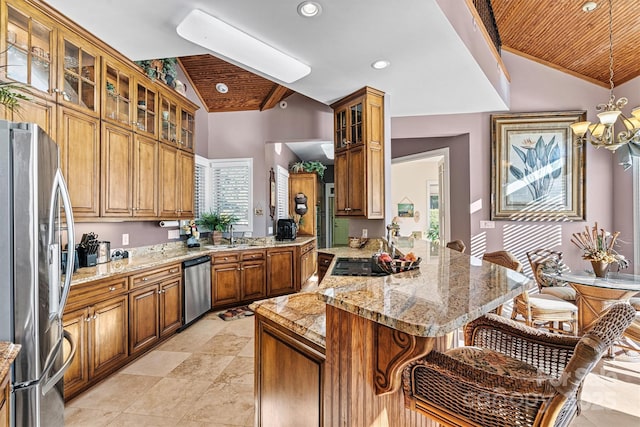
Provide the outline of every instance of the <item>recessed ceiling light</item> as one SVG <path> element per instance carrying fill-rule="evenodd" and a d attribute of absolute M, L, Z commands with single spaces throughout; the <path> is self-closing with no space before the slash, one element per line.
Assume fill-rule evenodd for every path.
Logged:
<path fill-rule="evenodd" d="M 224 94 L 228 92 L 228 87 L 226 84 L 222 83 L 217 83 L 216 86 L 215 85 L 217 91 Z"/>
<path fill-rule="evenodd" d="M 380 70 L 386 68 L 390 65 L 390 62 L 386 60 L 377 60 L 371 64 L 371 67 L 377 70 Z"/>
<path fill-rule="evenodd" d="M 322 11 L 320 4 L 310 1 L 304 1 L 298 5 L 297 10 L 299 15 L 305 17 L 314 17 L 320 15 Z"/>
<path fill-rule="evenodd" d="M 582 7 L 583 12 L 591 12 L 597 8 L 597 3 L 593 1 L 588 1 L 583 4 Z"/>
<path fill-rule="evenodd" d="M 237 28 L 199 9 L 193 9 L 176 27 L 177 34 L 185 39 L 208 49 L 238 65 L 245 66 L 286 83 L 292 83 L 310 74 L 311 67 Z"/>

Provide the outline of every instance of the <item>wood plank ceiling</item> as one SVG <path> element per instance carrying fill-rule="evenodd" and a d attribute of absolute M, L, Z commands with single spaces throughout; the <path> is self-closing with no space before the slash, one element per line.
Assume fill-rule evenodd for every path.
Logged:
<path fill-rule="evenodd" d="M 283 99 L 292 94 L 292 90 L 236 66 L 214 56 L 206 54 L 201 55 L 182 57 L 179 60 L 193 87 L 198 93 L 208 112 L 263 110 L 269 109 L 277 105 Z M 224 83 L 228 88 L 228 93 L 221 93 L 216 90 L 216 83 Z"/>
<path fill-rule="evenodd" d="M 586 13 L 581 10 L 585 0 L 491 0 L 496 21 L 504 50 L 511 51 L 588 80 L 609 87 L 609 0 L 596 0 L 597 8 L 591 12 Z M 613 30 L 614 84 L 619 85 L 640 75 L 640 0 L 613 0 Z"/>

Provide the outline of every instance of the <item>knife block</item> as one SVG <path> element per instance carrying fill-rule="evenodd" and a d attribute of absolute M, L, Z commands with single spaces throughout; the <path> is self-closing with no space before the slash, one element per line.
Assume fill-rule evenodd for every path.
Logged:
<path fill-rule="evenodd" d="M 89 267 L 97 265 L 97 253 L 88 253 L 83 247 L 78 247 L 77 250 L 79 261 L 80 267 Z"/>

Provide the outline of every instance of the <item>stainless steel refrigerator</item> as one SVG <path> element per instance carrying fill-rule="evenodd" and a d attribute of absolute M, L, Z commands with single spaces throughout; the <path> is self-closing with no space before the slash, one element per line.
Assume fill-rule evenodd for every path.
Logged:
<path fill-rule="evenodd" d="M 71 275 L 63 276 L 61 266 L 61 250 L 64 243 L 68 242 L 70 256 L 66 257 L 65 271 L 73 272 L 74 229 L 70 200 L 60 168 L 58 146 L 44 131 L 33 124 L 15 123 L 0 120 L 0 340 L 14 342 L 22 346 L 12 370 L 12 391 L 11 395 L 12 427 L 64 426 L 63 376 L 75 353 L 74 339 L 62 329 L 62 314 L 69 291 Z M 63 355 L 63 342 L 68 340 L 66 361 Z"/>

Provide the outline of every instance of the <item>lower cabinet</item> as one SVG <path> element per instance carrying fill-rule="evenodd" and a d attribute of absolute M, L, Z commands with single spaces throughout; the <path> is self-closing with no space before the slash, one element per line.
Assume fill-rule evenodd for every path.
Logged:
<path fill-rule="evenodd" d="M 318 252 L 317 259 L 318 283 L 320 283 L 326 274 L 334 256 L 331 254 L 320 252 Z"/>
<path fill-rule="evenodd" d="M 295 276 L 295 254 L 296 248 L 292 246 L 285 247 L 271 248 L 267 250 L 267 295 L 270 297 L 295 292 L 297 283 Z"/>
<path fill-rule="evenodd" d="M 128 312 L 127 295 L 122 295 L 67 313 L 63 317 L 64 328 L 71 334 L 76 341 L 76 356 L 64 376 L 65 398 L 69 399 L 83 389 L 91 381 L 109 373 L 118 368 L 128 357 Z M 65 357 L 70 349 L 66 340 L 64 346 Z"/>
<path fill-rule="evenodd" d="M 265 250 L 248 250 L 236 253 L 225 253 L 227 254 L 212 257 L 212 307 L 217 308 L 255 300 L 266 296 L 266 275 Z"/>
<path fill-rule="evenodd" d="M 7 371 L 4 377 L 0 378 L 0 427 L 9 427 L 11 418 L 10 409 L 10 390 L 9 375 L 9 371 Z"/>
<path fill-rule="evenodd" d="M 257 314 L 256 319 L 255 355 L 256 395 L 256 416 L 255 425 L 263 427 L 275 427 L 291 425 L 312 427 L 310 426 L 323 426 L 323 402 L 324 390 L 323 379 L 325 367 L 325 354 L 323 349 L 277 324 Z"/>
<path fill-rule="evenodd" d="M 317 254 L 315 244 L 315 240 L 302 246 L 300 250 L 300 256 L 299 260 L 300 270 L 300 284 L 298 288 L 299 290 L 309 280 L 316 270 L 316 260 Z"/>
<path fill-rule="evenodd" d="M 177 330 L 181 325 L 182 297 L 180 277 L 170 279 L 133 290 L 129 295 L 129 323 L 130 343 L 129 347 L 130 353 L 134 355 L 148 349 L 165 337 Z"/>

